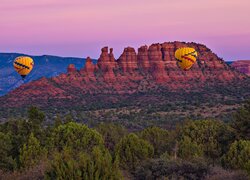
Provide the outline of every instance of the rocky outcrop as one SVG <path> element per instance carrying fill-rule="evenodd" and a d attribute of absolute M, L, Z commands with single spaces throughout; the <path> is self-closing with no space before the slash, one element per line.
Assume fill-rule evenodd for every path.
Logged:
<path fill-rule="evenodd" d="M 237 60 L 239 61 L 235 61 L 230 65 L 233 67 L 238 70 L 238 71 L 247 75 L 250 76 L 250 60 Z"/>
<path fill-rule="evenodd" d="M 68 74 L 69 73 L 76 72 L 78 70 L 76 69 L 74 64 L 70 64 L 67 69 Z"/>
<path fill-rule="evenodd" d="M 161 45 L 162 44 L 154 44 L 150 46 L 148 50 L 148 56 L 150 64 L 150 68 L 152 75 L 156 81 L 161 83 L 166 81 L 170 79 L 171 78 L 167 75 L 167 71 L 165 69 L 164 56 L 163 49 Z"/>
<path fill-rule="evenodd" d="M 141 46 L 138 50 L 138 56 L 137 54 L 138 64 L 139 68 L 143 70 L 145 72 L 149 72 L 150 66 L 150 64 L 148 56 L 148 48 L 146 44 L 145 46 Z"/>
<path fill-rule="evenodd" d="M 136 53 L 134 48 L 130 47 L 126 47 L 128 48 L 125 48 L 122 54 L 119 58 L 118 61 L 117 60 L 119 66 L 122 71 L 122 72 L 127 73 L 132 73 L 136 71 L 137 69 L 138 71 L 138 62 Z"/>
<path fill-rule="evenodd" d="M 22 86 L 1 99 L 2 105 L 12 107 L 28 104 L 40 103 L 36 100 L 42 97 L 47 105 L 51 100 L 55 100 L 57 104 L 67 99 L 71 102 L 84 103 L 84 96 L 94 95 L 93 96 L 106 94 L 108 95 L 115 94 L 121 96 L 136 93 L 156 92 L 167 91 L 181 92 L 186 91 L 199 91 L 206 86 L 226 86 L 234 81 L 240 81 L 248 77 L 231 68 L 220 58 L 204 45 L 193 43 L 173 42 L 171 43 L 153 44 L 149 46 L 141 46 L 138 50 L 138 54 L 133 47 L 126 47 L 117 61 L 114 57 L 112 48 L 105 47 L 101 49 L 101 54 L 96 65 L 92 61 L 88 56 L 85 66 L 78 71 L 73 65 L 69 65 L 67 74 L 62 74 L 56 77 L 49 79 L 42 79 Z M 196 49 L 198 53 L 197 63 L 188 71 L 184 71 L 178 68 L 174 55 L 175 50 L 181 47 L 192 47 Z M 24 91 L 30 96 L 19 96 Z"/>
<path fill-rule="evenodd" d="M 113 54 L 113 50 L 111 47 L 108 53 L 108 47 L 105 47 L 100 50 L 102 51 L 97 63 L 98 67 L 101 71 L 102 75 L 106 82 L 107 81 L 113 81 L 115 80 L 115 76 L 114 69 L 118 67 L 115 59 Z"/>
<path fill-rule="evenodd" d="M 90 57 L 87 57 L 86 62 L 84 68 L 81 69 L 80 72 L 83 76 L 84 74 L 84 78 L 86 82 L 91 81 L 96 81 L 95 75 L 95 71 L 98 69 L 97 65 L 95 65 L 92 61 Z"/>
<path fill-rule="evenodd" d="M 91 59 L 89 58 L 91 57 L 87 57 L 85 65 L 86 66 L 82 69 L 89 74 L 93 75 L 93 73 L 96 67 L 93 63 Z"/>

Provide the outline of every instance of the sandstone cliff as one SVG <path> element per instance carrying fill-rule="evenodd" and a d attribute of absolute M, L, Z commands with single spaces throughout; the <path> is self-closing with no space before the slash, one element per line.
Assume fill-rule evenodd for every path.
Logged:
<path fill-rule="evenodd" d="M 113 54 L 113 49 L 106 47 L 102 48 L 97 64 L 93 64 L 91 59 L 88 57 L 85 65 L 82 69 L 78 70 L 71 64 L 68 68 L 68 73 L 57 76 L 49 79 L 45 78 L 24 85 L 1 98 L 1 107 L 12 107 L 35 104 L 36 105 L 49 105 L 53 102 L 54 106 L 60 105 L 67 106 L 67 102 L 78 104 L 85 104 L 85 97 L 92 96 L 98 96 L 98 94 L 117 95 L 125 95 L 137 93 L 158 92 L 178 92 L 198 91 L 207 86 L 226 86 L 232 82 L 236 81 L 240 81 L 248 77 L 234 70 L 229 66 L 220 58 L 204 45 L 193 43 L 175 42 L 161 43 L 139 47 L 137 52 L 133 47 L 126 47 L 120 57 L 116 60 Z M 198 59 L 196 64 L 188 71 L 183 71 L 177 67 L 174 55 L 175 49 L 186 46 L 195 48 L 198 52 Z"/>

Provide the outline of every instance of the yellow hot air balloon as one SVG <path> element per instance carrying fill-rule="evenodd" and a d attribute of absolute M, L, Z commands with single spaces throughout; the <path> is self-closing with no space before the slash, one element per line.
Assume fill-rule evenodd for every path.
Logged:
<path fill-rule="evenodd" d="M 198 55 L 196 50 L 193 48 L 188 47 L 185 47 L 177 49 L 175 53 L 175 57 L 177 61 L 178 66 L 182 69 L 185 70 L 189 70 L 193 65 L 196 61 L 197 55 Z"/>
<path fill-rule="evenodd" d="M 30 73 L 33 68 L 34 64 L 34 62 L 32 58 L 25 56 L 19 56 L 21 57 L 17 57 L 14 61 L 13 65 L 16 71 L 20 74 L 23 79 Z"/>

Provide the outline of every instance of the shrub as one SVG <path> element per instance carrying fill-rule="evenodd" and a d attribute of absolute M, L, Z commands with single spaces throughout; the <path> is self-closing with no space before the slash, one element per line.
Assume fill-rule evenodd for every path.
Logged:
<path fill-rule="evenodd" d="M 46 157 L 46 153 L 47 155 L 45 148 L 41 147 L 40 143 L 37 138 L 34 137 L 33 133 L 30 134 L 32 135 L 30 135 L 27 143 L 23 145 L 22 149 L 20 151 L 20 161 L 21 167 L 26 168 L 30 168 L 38 164 L 39 161 L 44 157 Z"/>
<path fill-rule="evenodd" d="M 190 160 L 197 157 L 201 157 L 203 156 L 203 152 L 200 145 L 199 146 L 196 142 L 192 142 L 190 138 L 184 136 L 182 140 L 179 143 L 178 153 L 178 157 L 183 159 Z"/>
<path fill-rule="evenodd" d="M 129 169 L 135 169 L 136 166 L 142 161 L 152 157 L 153 155 L 154 150 L 152 145 L 148 144 L 150 143 L 146 141 L 142 139 L 141 139 L 136 135 L 134 133 L 130 133 L 130 134 L 121 139 L 119 143 L 117 144 L 116 148 L 115 153 L 119 160 L 120 165 L 122 168 Z"/>
<path fill-rule="evenodd" d="M 11 136 L 9 134 L 5 134 L 1 132 L 0 133 L 0 169 L 3 170 L 13 170 L 15 167 L 15 162 L 13 158 L 12 157 L 12 151 L 11 153 L 12 147 L 12 143 Z"/>
<path fill-rule="evenodd" d="M 237 169 L 242 169 L 246 170 L 250 175 L 250 141 L 242 140 L 238 140 L 240 141 L 235 141 L 230 147 L 229 151 L 227 153 L 222 159 L 222 163 L 225 167 Z"/>
<path fill-rule="evenodd" d="M 165 161 L 161 159 L 155 159 L 153 160 L 145 161 L 141 166 L 137 167 L 134 173 L 135 179 L 143 180 L 146 179 L 198 179 L 203 179 L 207 174 L 209 170 L 205 164 L 200 158 L 196 161 L 191 162 L 178 160 L 173 160 Z"/>
<path fill-rule="evenodd" d="M 170 149 L 169 144 L 169 132 L 166 130 L 156 127 L 150 127 L 145 129 L 139 133 L 138 134 L 139 137 L 147 141 L 154 147 L 154 151 L 155 155 L 159 157 L 159 156 L 165 152 Z"/>
<path fill-rule="evenodd" d="M 106 148 L 112 152 L 115 150 L 115 146 L 120 140 L 123 137 L 127 134 L 127 130 L 124 128 L 122 126 L 109 123 L 110 124 L 105 124 L 101 123 L 103 124 L 98 125 L 96 129 L 102 135 L 104 139 Z"/>
<path fill-rule="evenodd" d="M 50 149 L 51 150 L 55 150 L 62 151 L 64 147 L 68 147 L 73 149 L 73 150 L 77 152 L 82 151 L 88 152 L 89 151 L 91 152 L 93 147 L 99 145 L 104 146 L 104 142 L 102 136 L 96 131 L 92 129 L 91 129 L 84 125 L 72 122 L 63 125 L 61 125 L 55 129 L 51 135 L 49 143 Z"/>
<path fill-rule="evenodd" d="M 108 180 L 121 179 L 121 174 L 116 161 L 113 163 L 112 158 L 108 151 L 104 148 L 99 146 L 95 146 L 90 153 L 81 152 L 77 153 L 73 152 L 71 148 L 65 147 L 61 152 L 57 152 L 53 155 L 53 159 L 50 163 L 50 167 L 47 171 L 46 175 L 47 179 L 99 179 Z"/>

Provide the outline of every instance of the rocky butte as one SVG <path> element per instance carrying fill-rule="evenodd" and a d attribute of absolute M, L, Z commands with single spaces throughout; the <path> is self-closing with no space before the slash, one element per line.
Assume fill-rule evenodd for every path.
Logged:
<path fill-rule="evenodd" d="M 88 97 L 92 97 L 91 102 L 98 101 L 99 95 L 107 95 L 106 98 L 112 101 L 113 95 L 121 97 L 139 93 L 179 92 L 199 91 L 206 86 L 226 86 L 234 81 L 238 82 L 249 77 L 235 70 L 229 66 L 220 58 L 204 45 L 195 43 L 173 42 L 167 42 L 162 44 L 158 43 L 147 46 L 146 45 L 139 47 L 137 51 L 131 47 L 126 47 L 119 58 L 115 59 L 112 48 L 105 47 L 101 49 L 101 54 L 96 65 L 88 56 L 85 67 L 77 71 L 73 64 L 69 65 L 67 73 L 51 78 L 42 78 L 36 81 L 23 85 L 5 96 L 0 98 L 1 103 L 0 107 L 19 107 L 28 106 L 32 104 L 39 106 L 69 106 L 88 105 Z M 175 50 L 181 47 L 192 47 L 196 49 L 198 53 L 197 63 L 188 71 L 183 71 L 177 67 L 174 55 Z"/>

